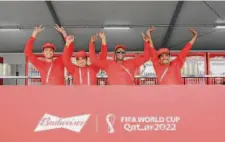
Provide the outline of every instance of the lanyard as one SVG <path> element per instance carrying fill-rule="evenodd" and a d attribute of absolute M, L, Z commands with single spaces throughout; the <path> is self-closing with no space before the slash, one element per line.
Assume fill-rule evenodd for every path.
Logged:
<path fill-rule="evenodd" d="M 53 63 L 51 63 L 50 67 L 49 67 L 46 79 L 46 83 L 50 82 L 49 81 L 49 79 L 50 73 L 52 69 Z"/>
<path fill-rule="evenodd" d="M 133 82 L 133 85 L 136 85 L 134 83 L 134 79 L 131 74 L 127 68 L 120 64 L 121 67 L 128 73 L 130 77 Z"/>
<path fill-rule="evenodd" d="M 82 76 L 81 68 L 79 66 L 79 71 L 80 85 L 84 84 L 83 83 Z M 90 84 L 90 75 L 89 68 L 87 68 L 87 80 L 89 86 Z"/>
<path fill-rule="evenodd" d="M 164 71 L 160 79 L 160 83 L 162 81 L 168 71 L 169 67 L 167 67 Z"/>

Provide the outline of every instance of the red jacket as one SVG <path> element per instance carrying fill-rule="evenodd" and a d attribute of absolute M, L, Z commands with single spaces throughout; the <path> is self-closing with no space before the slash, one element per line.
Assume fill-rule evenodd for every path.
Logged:
<path fill-rule="evenodd" d="M 99 71 L 100 68 L 92 64 L 89 66 L 83 67 L 79 67 L 75 65 L 71 62 L 71 58 L 74 50 L 74 43 L 73 43 L 68 46 L 70 47 L 66 47 L 64 48 L 63 57 L 63 61 L 65 65 L 67 70 L 73 77 L 73 84 L 76 85 L 97 85 L 97 78 L 96 76 Z M 107 56 L 107 47 L 106 45 L 102 45 L 101 50 L 100 57 L 99 55 L 100 60 L 105 60 Z"/>
<path fill-rule="evenodd" d="M 100 60 L 96 58 L 95 51 L 95 45 L 92 43 L 90 43 L 89 46 L 90 58 L 92 63 L 96 66 L 106 71 L 108 78 L 108 84 L 111 85 L 134 85 L 134 75 L 136 68 L 148 61 L 150 57 L 149 48 L 149 43 L 145 43 L 144 53 L 144 57 L 138 57 L 134 59 L 132 59 L 126 60 L 121 63 L 117 62 L 113 60 Z"/>
<path fill-rule="evenodd" d="M 159 60 L 158 56 L 154 48 L 150 48 L 150 53 L 157 78 L 159 84 L 184 84 L 184 82 L 181 76 L 181 70 L 186 59 L 188 53 L 192 47 L 192 44 L 188 43 L 181 51 L 178 56 L 177 56 L 175 60 L 171 61 L 169 65 L 162 65 Z M 163 79 L 162 76 L 164 73 L 165 72 L 166 72 Z M 166 70 L 167 70 L 167 72 L 165 71 Z M 161 80 L 161 82 L 159 81 Z M 168 67 L 168 70 L 167 69 Z"/>
<path fill-rule="evenodd" d="M 52 62 L 48 62 L 38 59 L 32 52 L 33 46 L 35 39 L 31 37 L 27 42 L 25 48 L 24 52 L 26 56 L 29 60 L 35 67 L 40 73 L 41 79 L 41 81 L 43 85 L 47 84 L 52 85 L 64 85 L 64 65 L 62 61 L 62 57 L 58 57 L 57 59 Z"/>

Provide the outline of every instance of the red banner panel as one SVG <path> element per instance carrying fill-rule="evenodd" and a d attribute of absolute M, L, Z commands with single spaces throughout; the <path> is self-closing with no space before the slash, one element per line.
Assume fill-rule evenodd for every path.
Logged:
<path fill-rule="evenodd" d="M 57 86 L 33 86 L 35 87 L 9 86 L 0 88 L 0 142 L 225 142 L 225 86 L 202 86 L 198 85 L 194 86 L 188 86 L 129 86 L 90 86 L 65 87 Z"/>

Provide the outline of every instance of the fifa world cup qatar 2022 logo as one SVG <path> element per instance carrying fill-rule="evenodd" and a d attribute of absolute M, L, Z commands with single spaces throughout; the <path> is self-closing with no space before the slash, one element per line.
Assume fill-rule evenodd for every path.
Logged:
<path fill-rule="evenodd" d="M 118 119 L 118 124 L 119 124 L 123 127 L 123 131 L 130 132 L 144 132 L 162 131 L 166 132 L 171 131 L 175 131 L 177 130 L 177 126 L 181 119 L 179 116 L 120 116 Z M 115 133 L 115 124 L 116 116 L 113 114 L 110 114 L 106 115 L 106 122 L 108 126 L 108 133 L 111 134 Z"/>
<path fill-rule="evenodd" d="M 108 114 L 106 117 L 106 122 L 108 125 L 108 133 L 113 134 L 111 133 L 115 133 L 115 131 L 114 127 L 115 121 L 116 119 L 114 114 Z"/>

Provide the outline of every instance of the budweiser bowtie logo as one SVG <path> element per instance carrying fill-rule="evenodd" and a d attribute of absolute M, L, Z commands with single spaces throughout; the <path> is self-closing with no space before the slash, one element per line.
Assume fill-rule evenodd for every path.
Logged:
<path fill-rule="evenodd" d="M 41 119 L 37 127 L 36 127 L 34 131 L 36 132 L 41 131 L 50 130 L 54 129 L 61 128 L 67 129 L 76 132 L 80 132 L 83 127 L 89 118 L 90 116 L 90 114 L 88 114 L 77 116 L 72 117 L 64 118 L 57 117 L 49 114 L 45 114 Z"/>

